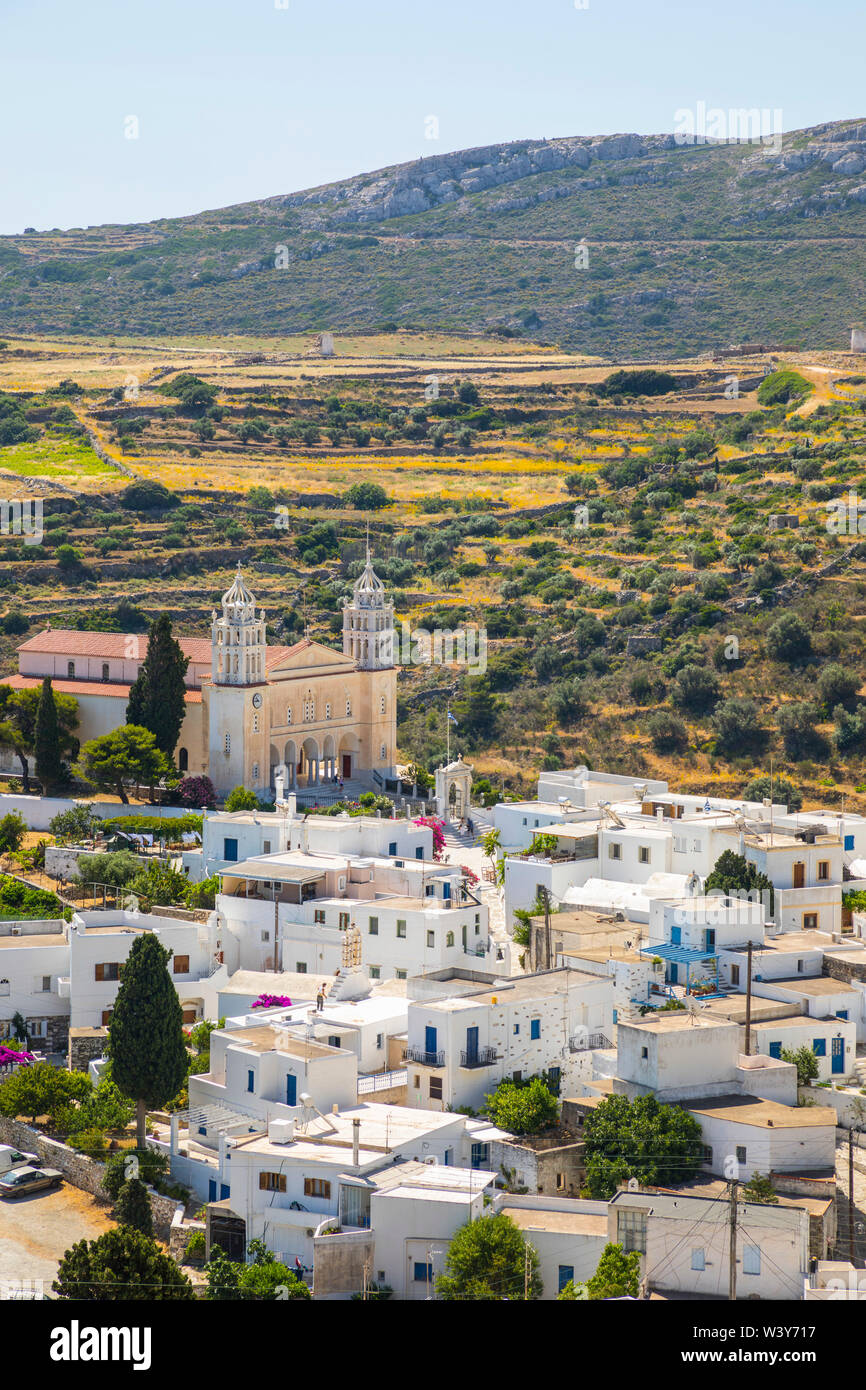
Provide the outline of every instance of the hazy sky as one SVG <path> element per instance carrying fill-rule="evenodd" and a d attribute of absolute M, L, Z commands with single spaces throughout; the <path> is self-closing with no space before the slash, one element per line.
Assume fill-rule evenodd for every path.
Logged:
<path fill-rule="evenodd" d="M 0 110 L 3 128 L 0 232 L 151 220 L 293 191 L 407 159 L 497 141 L 559 135 L 672 131 L 675 111 L 697 105 L 781 109 L 784 130 L 865 114 L 863 71 L 866 9 L 861 0 L 786 0 L 579 0 L 533 0 L 138 0 L 0 0 Z M 429 116 L 438 118 L 439 140 L 424 138 Z M 138 120 L 138 139 L 125 138 L 128 116 Z"/>

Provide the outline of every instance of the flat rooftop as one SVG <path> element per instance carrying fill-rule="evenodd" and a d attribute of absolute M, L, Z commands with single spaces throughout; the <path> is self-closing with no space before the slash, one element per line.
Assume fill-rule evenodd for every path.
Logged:
<path fill-rule="evenodd" d="M 583 935 L 635 936 L 639 931 L 640 925 L 623 919 L 617 920 L 614 912 L 581 909 L 557 912 L 550 916 L 551 931 Z M 543 913 L 530 918 L 533 923 L 544 924 L 545 920 Z"/>
<path fill-rule="evenodd" d="M 0 948 L 5 949 L 36 947 L 48 947 L 67 946 L 66 936 L 62 934 L 23 934 L 14 936 L 0 936 Z"/>
<path fill-rule="evenodd" d="M 607 1216 L 594 1213 L 545 1210 L 536 1210 L 515 1206 L 502 1206 L 500 1212 L 506 1215 L 522 1230 L 528 1233 L 535 1231 L 551 1231 L 577 1235 L 598 1237 L 606 1240 L 608 1229 Z"/>
<path fill-rule="evenodd" d="M 468 993 L 455 997 L 440 998 L 427 1001 L 423 997 L 416 1001 L 420 1007 L 448 1012 L 480 1006 L 492 1005 L 494 1000 L 499 1004 L 516 1004 L 564 994 L 570 989 L 586 985 L 599 985 L 599 977 L 589 973 L 565 968 L 525 978 L 515 977 L 498 982 L 490 988 L 480 988 L 477 993 Z"/>
<path fill-rule="evenodd" d="M 847 993 L 860 996 L 860 991 L 849 984 L 831 977 L 823 976 L 806 977 L 796 976 L 764 981 L 766 984 L 785 989 L 805 995 L 815 997 L 828 996 Z"/>
<path fill-rule="evenodd" d="M 633 1028 L 640 1033 L 672 1033 L 686 1031 L 693 1028 L 710 1029 L 728 1027 L 731 1021 L 723 1018 L 705 1017 L 701 1014 L 694 1014 L 687 1010 L 678 1010 L 664 1011 L 658 1010 L 653 1016 L 647 1015 L 644 1020 L 620 1021 L 618 1027 L 623 1028 Z"/>
<path fill-rule="evenodd" d="M 773 1101 L 738 1095 L 725 1095 L 681 1102 L 683 1108 L 694 1114 L 763 1129 L 787 1129 L 835 1127 L 837 1122 L 837 1111 L 831 1107 L 808 1106 L 802 1107 L 788 1107 Z"/>
<path fill-rule="evenodd" d="M 753 946 L 753 956 L 795 952 L 813 950 L 826 950 L 834 944 L 832 934 L 816 931 L 782 933 L 777 936 L 766 938 L 761 946 Z M 746 955 L 747 946 L 719 946 L 720 951 Z"/>
<path fill-rule="evenodd" d="M 265 1025 L 243 1029 L 224 1030 L 230 1044 L 237 1047 L 262 1053 L 277 1051 L 305 1060 L 333 1056 L 338 1050 L 323 1044 L 306 1041 L 289 1032 L 274 1026 Z"/>
<path fill-rule="evenodd" d="M 332 1163 L 341 1167 L 351 1168 L 354 1117 L 361 1121 L 359 1137 L 359 1163 L 382 1162 L 382 1155 L 415 1142 L 420 1146 L 428 1135 L 447 1130 L 463 1122 L 463 1117 L 453 1114 L 372 1103 L 313 1119 L 306 1127 L 296 1126 L 294 1139 L 286 1143 L 277 1143 L 264 1136 L 241 1139 L 236 1147 L 244 1152 L 271 1158 L 288 1158 Z"/>

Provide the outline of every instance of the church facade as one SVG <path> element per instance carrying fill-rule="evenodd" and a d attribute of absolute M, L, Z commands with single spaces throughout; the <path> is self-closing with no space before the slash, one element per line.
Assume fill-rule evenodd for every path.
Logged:
<path fill-rule="evenodd" d="M 286 790 L 301 790 L 351 780 L 373 786 L 394 775 L 396 762 L 396 669 L 393 659 L 393 609 L 367 555 L 365 567 L 344 605 L 342 652 L 305 638 L 291 646 L 267 646 L 264 615 L 239 571 L 212 616 L 211 639 L 177 638 L 190 663 L 186 678 L 186 712 L 175 757 L 181 773 L 208 775 L 221 796 L 240 784 L 263 795 L 273 788 L 276 769 L 284 767 Z M 34 687 L 49 675 L 57 692 L 75 695 L 79 706 L 78 740 L 83 743 L 124 724 L 129 689 L 146 654 L 146 638 L 135 635 L 46 629 L 18 646 L 19 673 L 2 681 L 14 688 Z"/>

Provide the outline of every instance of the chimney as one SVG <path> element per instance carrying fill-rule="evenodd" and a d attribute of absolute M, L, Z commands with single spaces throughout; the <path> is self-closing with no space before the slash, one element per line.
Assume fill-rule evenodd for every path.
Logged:
<path fill-rule="evenodd" d="M 357 1167 L 359 1162 L 360 1127 L 361 1123 L 360 1118 L 354 1118 L 352 1122 L 353 1135 L 352 1142 L 352 1161 L 353 1167 Z"/>

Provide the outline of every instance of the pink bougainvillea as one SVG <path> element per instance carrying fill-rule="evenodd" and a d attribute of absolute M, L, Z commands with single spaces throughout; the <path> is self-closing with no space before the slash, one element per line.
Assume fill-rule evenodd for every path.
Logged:
<path fill-rule="evenodd" d="M 6 1066 L 15 1064 L 22 1065 L 26 1065 L 35 1060 L 34 1054 L 28 1051 L 17 1051 L 0 1045 L 0 1066 Z"/>
<path fill-rule="evenodd" d="M 460 867 L 463 874 L 469 883 L 473 885 L 479 883 L 479 877 L 472 869 L 462 864 Z"/>
<path fill-rule="evenodd" d="M 292 1000 L 286 996 L 279 996 L 268 994 L 262 994 L 251 1005 L 252 1009 L 260 1008 L 283 1007 L 291 1006 Z"/>
<path fill-rule="evenodd" d="M 434 860 L 441 860 L 445 847 L 444 822 L 436 816 L 425 816 L 413 820 L 413 825 L 431 828 L 433 841 L 433 854 Z"/>

